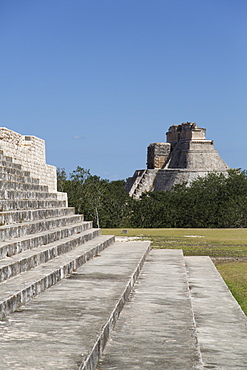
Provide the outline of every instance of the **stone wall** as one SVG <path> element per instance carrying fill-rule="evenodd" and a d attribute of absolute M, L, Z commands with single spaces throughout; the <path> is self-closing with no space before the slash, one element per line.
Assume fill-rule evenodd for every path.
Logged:
<path fill-rule="evenodd" d="M 170 126 L 167 133 L 166 134 L 167 138 L 167 142 L 171 144 L 172 148 L 173 149 L 180 141 L 185 140 L 205 140 L 206 136 L 206 130 L 207 129 L 198 127 L 196 123 L 187 122 L 179 125 L 174 125 Z"/>
<path fill-rule="evenodd" d="M 34 136 L 22 135 L 6 128 L 2 127 L 0 130 L 0 148 L 4 153 L 4 155 L 11 157 L 15 163 L 21 164 L 23 170 L 30 172 L 31 177 L 38 178 L 41 185 L 47 185 L 50 192 L 57 192 L 57 186 L 56 167 L 46 164 L 45 141 L 41 139 Z"/>
<path fill-rule="evenodd" d="M 147 168 L 150 169 L 158 169 L 163 167 L 166 163 L 168 159 L 170 153 L 171 147 L 170 143 L 154 143 L 150 144 L 147 150 Z"/>

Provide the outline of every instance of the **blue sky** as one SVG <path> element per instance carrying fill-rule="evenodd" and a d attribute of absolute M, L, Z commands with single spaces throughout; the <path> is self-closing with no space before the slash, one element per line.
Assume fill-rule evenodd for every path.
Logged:
<path fill-rule="evenodd" d="M 0 125 L 23 134 L 38 136 L 46 140 L 47 163 L 66 168 L 68 173 L 80 165 L 98 176 L 112 180 L 125 178 L 132 175 L 135 169 L 146 168 L 146 148 L 150 143 L 166 141 L 165 133 L 170 125 L 188 121 L 196 122 L 199 126 L 207 128 L 207 139 L 213 139 L 220 154 L 230 167 L 247 169 L 246 125 L 247 69 L 247 0 L 242 0 L 0 0 Z"/>

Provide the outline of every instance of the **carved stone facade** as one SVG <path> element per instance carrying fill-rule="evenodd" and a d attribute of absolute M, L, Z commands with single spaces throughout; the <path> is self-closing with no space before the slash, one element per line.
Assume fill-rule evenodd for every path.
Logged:
<path fill-rule="evenodd" d="M 169 128 L 166 134 L 167 138 L 167 143 L 153 143 L 149 145 L 147 152 L 147 170 L 137 170 L 132 177 L 128 179 L 126 188 L 129 194 L 135 198 L 139 198 L 143 192 L 151 191 L 168 190 L 175 184 L 184 183 L 190 184 L 195 179 L 199 176 L 205 176 L 209 173 L 223 173 L 227 174 L 229 167 L 222 159 L 214 148 L 213 140 L 206 140 L 206 129 L 198 127 L 196 123 L 187 122 L 179 125 L 174 125 Z"/>

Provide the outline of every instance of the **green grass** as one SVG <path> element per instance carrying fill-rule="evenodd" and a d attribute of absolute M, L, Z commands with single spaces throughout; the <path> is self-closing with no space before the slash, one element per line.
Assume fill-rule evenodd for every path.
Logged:
<path fill-rule="evenodd" d="M 105 234 L 113 234 L 117 236 L 133 236 L 151 240 L 153 248 L 183 249 L 185 255 L 208 255 L 211 257 L 247 257 L 247 229 L 104 229 L 101 231 Z M 122 231 L 127 230 L 126 234 Z"/>
<path fill-rule="evenodd" d="M 153 248 L 183 249 L 184 255 L 207 255 L 213 258 L 215 264 L 228 286 L 246 314 L 247 314 L 247 229 L 102 229 L 102 233 L 120 236 L 138 237 L 150 240 Z"/>
<path fill-rule="evenodd" d="M 234 296 L 241 306 L 247 316 L 247 261 L 243 262 L 231 262 L 219 264 L 217 267 L 223 278 Z"/>

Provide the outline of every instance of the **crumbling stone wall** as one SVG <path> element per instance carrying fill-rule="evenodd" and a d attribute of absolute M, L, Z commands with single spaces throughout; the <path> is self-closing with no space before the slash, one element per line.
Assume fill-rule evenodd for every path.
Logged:
<path fill-rule="evenodd" d="M 153 143 L 148 146 L 147 153 L 147 169 L 155 169 L 162 168 L 166 163 L 169 157 L 170 151 L 171 151 L 171 147 L 170 143 Z"/>
<path fill-rule="evenodd" d="M 171 143 L 172 149 L 180 142 L 186 140 L 186 141 L 190 140 L 194 141 L 195 140 L 205 140 L 206 138 L 206 130 L 207 129 L 198 127 L 196 123 L 192 122 L 188 122 L 178 125 L 174 125 L 170 126 L 167 133 L 166 134 L 168 143 Z"/>
<path fill-rule="evenodd" d="M 47 185 L 50 192 L 57 191 L 57 186 L 56 167 L 46 164 L 45 141 L 39 138 L 32 136 L 22 135 L 6 128 L 2 127 L 0 130 L 0 150 L 3 150 L 4 155 L 12 157 L 14 162 L 22 165 L 22 170 L 29 171 L 31 176 L 39 179 L 41 185 Z"/>

